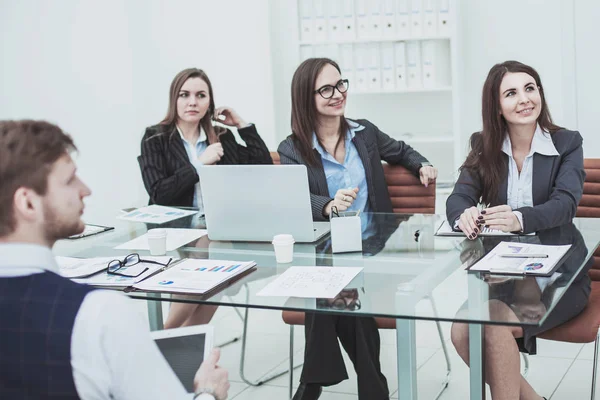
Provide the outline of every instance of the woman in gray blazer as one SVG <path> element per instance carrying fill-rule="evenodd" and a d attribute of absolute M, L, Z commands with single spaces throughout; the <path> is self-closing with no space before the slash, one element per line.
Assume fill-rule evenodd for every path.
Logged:
<path fill-rule="evenodd" d="M 447 217 L 449 223 L 466 234 L 469 239 L 475 239 L 483 227 L 509 232 L 531 233 L 571 223 L 582 195 L 584 178 L 582 138 L 579 133 L 558 127 L 552 122 L 539 75 L 533 68 L 516 61 L 507 61 L 492 67 L 484 84 L 482 98 L 483 131 L 472 134 L 470 153 L 462 166 L 460 175 L 453 191 L 447 201 Z M 574 307 L 559 318 L 550 318 L 541 326 L 534 329 L 502 326 L 486 326 L 486 376 L 493 398 L 541 399 L 520 373 L 519 349 L 534 354 L 536 335 L 576 316 L 583 308 Z M 452 340 L 460 356 L 468 364 L 468 325 L 455 323 L 452 328 Z M 586 304 L 590 289 L 582 291 L 576 288 L 567 292 L 561 302 L 568 301 Z M 502 313 L 502 320 L 519 319 L 508 306 L 490 308 L 490 313 Z"/>
<path fill-rule="evenodd" d="M 332 60 L 325 58 L 315 58 L 304 61 L 296 70 L 292 82 L 292 133 L 278 148 L 282 164 L 303 164 L 307 167 L 312 209 L 314 220 L 327 220 L 334 206 L 340 211 L 359 210 L 367 216 L 372 212 L 393 212 L 392 206 L 385 179 L 381 161 L 405 166 L 426 185 L 437 178 L 437 170 L 430 165 L 424 157 L 405 143 L 391 138 L 367 120 L 347 120 L 344 115 L 348 85 L 348 80 L 342 79 L 339 66 Z M 378 329 L 374 319 L 306 313 L 305 323 L 306 347 L 301 383 L 293 399 L 318 399 L 322 386 L 334 385 L 348 378 L 338 343 L 338 338 L 354 364 L 358 380 L 359 399 L 381 400 L 390 398 L 386 379 L 381 371 L 379 360 L 380 344 Z M 368 216 L 363 227 L 363 238 L 376 234 Z"/>

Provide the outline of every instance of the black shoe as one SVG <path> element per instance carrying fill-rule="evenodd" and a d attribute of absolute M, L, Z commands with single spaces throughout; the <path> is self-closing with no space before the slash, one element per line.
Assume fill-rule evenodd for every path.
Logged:
<path fill-rule="evenodd" d="M 300 383 L 299 387 L 293 397 L 293 400 L 317 400 L 320 396 L 322 392 L 322 387 L 318 384 L 304 383 Z"/>

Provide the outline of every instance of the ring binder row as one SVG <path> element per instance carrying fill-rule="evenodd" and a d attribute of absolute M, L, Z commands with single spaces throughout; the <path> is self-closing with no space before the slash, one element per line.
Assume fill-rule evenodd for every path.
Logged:
<path fill-rule="evenodd" d="M 335 41 L 349 41 L 359 39 L 405 38 L 440 37 L 449 37 L 451 33 L 451 19 L 450 0 L 298 0 L 300 39 L 304 43 Z"/>
<path fill-rule="evenodd" d="M 424 89 L 449 88 L 451 84 L 450 41 L 445 39 L 435 40 L 384 42 L 345 44 L 300 45 L 300 56 L 302 61 L 312 57 L 328 57 L 337 61 L 342 69 L 342 75 L 350 81 L 350 88 L 355 92 L 366 92 L 397 91 L 415 89 Z"/>

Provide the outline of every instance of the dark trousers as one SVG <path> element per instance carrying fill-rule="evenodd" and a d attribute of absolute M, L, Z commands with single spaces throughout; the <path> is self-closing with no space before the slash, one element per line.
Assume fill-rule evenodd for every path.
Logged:
<path fill-rule="evenodd" d="M 353 363 L 357 374 L 359 399 L 380 400 L 389 399 L 389 392 L 386 377 L 381 373 L 380 360 L 380 338 L 375 318 L 325 314 L 306 313 L 305 324 L 305 332 L 306 342 L 304 363 L 301 378 L 301 383 L 315 383 L 324 386 L 334 385 L 348 378 L 347 373 L 338 342 L 338 338 Z"/>

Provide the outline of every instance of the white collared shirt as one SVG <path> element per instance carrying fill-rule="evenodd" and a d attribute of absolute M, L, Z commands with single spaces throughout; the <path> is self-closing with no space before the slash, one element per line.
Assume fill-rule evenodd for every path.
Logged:
<path fill-rule="evenodd" d="M 533 207 L 533 190 L 532 186 L 533 172 L 533 155 L 536 153 L 548 156 L 559 156 L 549 133 L 542 130 L 538 123 L 531 144 L 530 151 L 523 161 L 521 172 L 519 173 L 516 162 L 513 157 L 512 148 L 510 137 L 507 132 L 503 144 L 502 151 L 509 156 L 507 187 L 507 203 L 513 210 L 523 207 Z M 515 214 L 523 228 L 522 214 L 516 210 Z"/>
<path fill-rule="evenodd" d="M 85 297 L 76 316 L 72 332 L 71 347 L 71 363 L 76 391 L 81 399 L 107 400 L 150 399 L 192 399 L 172 370 L 149 335 L 147 326 L 139 312 L 135 311 L 131 302 L 122 294 L 105 290 L 94 290 Z M 58 273 L 59 270 L 51 250 L 46 247 L 30 244 L 0 244 L 0 278 L 26 276 L 47 271 Z"/>
<path fill-rule="evenodd" d="M 187 141 L 179 127 L 177 125 L 177 129 L 187 154 L 190 162 L 196 170 L 198 175 L 200 175 L 200 169 L 203 164 L 197 158 L 205 151 L 208 146 L 207 136 L 201 126 L 199 126 L 200 133 L 196 143 L 191 143 Z M 193 207 L 198 207 L 200 215 L 204 213 L 203 206 L 203 202 L 200 182 L 196 182 L 194 190 Z"/>

